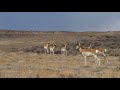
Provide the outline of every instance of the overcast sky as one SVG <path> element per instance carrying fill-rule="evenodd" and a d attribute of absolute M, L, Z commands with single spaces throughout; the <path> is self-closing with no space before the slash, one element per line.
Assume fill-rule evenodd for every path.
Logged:
<path fill-rule="evenodd" d="M 0 12 L 0 29 L 24 30 L 33 30 L 37 31 L 39 30 L 44 31 L 42 30 L 60 31 L 94 31 L 120 31 L 120 12 Z"/>

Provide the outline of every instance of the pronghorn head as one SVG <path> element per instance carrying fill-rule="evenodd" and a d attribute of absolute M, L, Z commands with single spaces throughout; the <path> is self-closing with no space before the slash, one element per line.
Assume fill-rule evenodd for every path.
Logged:
<path fill-rule="evenodd" d="M 94 52 L 99 53 L 100 51 L 96 49 L 96 51 Z"/>
<path fill-rule="evenodd" d="M 81 49 L 82 49 L 80 46 L 79 50 L 81 53 Z"/>
<path fill-rule="evenodd" d="M 89 49 L 91 49 L 92 48 L 91 43 L 88 48 Z"/>
<path fill-rule="evenodd" d="M 75 49 L 79 49 L 79 45 L 78 47 L 77 45 Z"/>
<path fill-rule="evenodd" d="M 91 43 L 90 46 L 88 47 L 91 47 Z"/>
<path fill-rule="evenodd" d="M 78 41 L 75 43 L 78 44 Z"/>
<path fill-rule="evenodd" d="M 53 47 L 56 47 L 56 44 L 53 44 Z"/>
<path fill-rule="evenodd" d="M 47 46 L 49 46 L 49 44 L 51 43 L 47 42 Z"/>
<path fill-rule="evenodd" d="M 81 43 L 77 41 L 76 43 L 77 45 L 81 45 Z"/>
<path fill-rule="evenodd" d="M 105 52 L 107 52 L 107 49 L 105 49 Z"/>
<path fill-rule="evenodd" d="M 56 44 L 53 45 L 56 47 Z"/>
<path fill-rule="evenodd" d="M 79 41 L 78 45 L 80 46 L 81 44 Z"/>
<path fill-rule="evenodd" d="M 64 44 L 65 46 L 65 47 L 69 44 L 66 44 L 68 43 Z"/>
<path fill-rule="evenodd" d="M 79 49 L 81 45 L 81 43 L 79 42 L 77 42 L 77 45 L 75 49 Z"/>

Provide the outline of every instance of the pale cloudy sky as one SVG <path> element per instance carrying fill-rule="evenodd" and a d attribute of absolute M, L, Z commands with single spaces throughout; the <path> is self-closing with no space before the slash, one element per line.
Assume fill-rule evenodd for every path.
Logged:
<path fill-rule="evenodd" d="M 45 31 L 64 31 L 120 31 L 120 12 L 0 12 L 0 29 L 7 29 L 22 30 Z"/>

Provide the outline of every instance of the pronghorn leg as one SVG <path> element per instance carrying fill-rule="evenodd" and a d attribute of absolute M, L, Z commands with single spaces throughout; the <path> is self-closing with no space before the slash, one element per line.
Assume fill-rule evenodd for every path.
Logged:
<path fill-rule="evenodd" d="M 97 61 L 96 61 L 99 66 L 100 66 L 100 57 L 99 59 L 97 55 L 93 55 L 94 57 Z"/>
<path fill-rule="evenodd" d="M 100 66 L 100 58 L 97 57 L 98 61 L 98 65 Z"/>
<path fill-rule="evenodd" d="M 62 50 L 61 53 L 62 54 L 63 54 Z"/>
<path fill-rule="evenodd" d="M 67 55 L 67 50 L 66 52 L 66 57 Z"/>
<path fill-rule="evenodd" d="M 104 57 L 104 59 L 106 59 L 106 55 L 103 51 L 102 54 Z"/>
<path fill-rule="evenodd" d="M 98 57 L 98 63 L 99 61 L 98 65 L 100 66 L 100 59 Z"/>
<path fill-rule="evenodd" d="M 65 56 L 65 52 L 63 51 L 62 50 L 62 55 Z"/>
<path fill-rule="evenodd" d="M 94 56 L 95 60 L 96 60 L 96 64 L 98 64 L 98 61 L 97 56 Z"/>
<path fill-rule="evenodd" d="M 63 52 L 64 57 L 65 56 L 65 52 Z"/>
<path fill-rule="evenodd" d="M 104 57 L 104 62 L 108 63 L 108 60 L 106 60 L 106 56 L 107 57 L 105 53 L 103 51 L 102 54 Z"/>
<path fill-rule="evenodd" d="M 46 55 L 46 49 L 44 49 L 45 53 Z"/>
<path fill-rule="evenodd" d="M 86 58 L 86 56 L 84 56 L 85 60 L 85 67 L 87 65 Z"/>
<path fill-rule="evenodd" d="M 98 64 L 98 60 L 96 60 L 96 64 Z"/>
<path fill-rule="evenodd" d="M 108 59 L 107 62 L 108 64 Z"/>
<path fill-rule="evenodd" d="M 106 56 L 107 57 L 105 53 L 103 53 L 104 59 L 105 60 L 107 61 L 108 64 L 108 60 L 106 60 Z"/>
<path fill-rule="evenodd" d="M 95 57 L 96 63 L 97 64 L 98 64 L 97 55 L 95 55 L 93 54 L 94 59 Z"/>
<path fill-rule="evenodd" d="M 49 53 L 49 50 L 47 48 L 47 53 Z"/>

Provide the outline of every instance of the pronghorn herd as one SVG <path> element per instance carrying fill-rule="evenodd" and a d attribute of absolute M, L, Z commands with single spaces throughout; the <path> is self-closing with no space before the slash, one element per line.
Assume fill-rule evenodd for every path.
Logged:
<path fill-rule="evenodd" d="M 84 49 L 81 47 L 81 43 L 80 42 L 78 43 L 77 41 L 77 44 L 75 48 L 77 51 L 78 49 L 80 53 L 81 53 L 85 60 L 85 65 L 87 65 L 87 57 L 92 56 L 96 59 L 96 62 L 99 66 L 100 64 L 100 57 L 99 59 L 98 55 L 103 55 L 104 57 L 104 61 L 106 58 L 106 54 L 105 54 L 107 51 L 107 49 L 101 48 L 94 48 L 93 50 L 92 45 L 89 45 L 89 47 Z M 45 54 L 48 54 L 49 53 L 54 55 L 55 49 L 56 48 L 56 44 L 53 44 L 51 47 L 49 41 L 45 46 L 44 44 L 44 50 Z M 67 44 L 64 44 L 64 47 L 61 48 L 61 53 L 65 55 L 67 55 Z M 107 62 L 108 64 L 108 61 Z"/>

